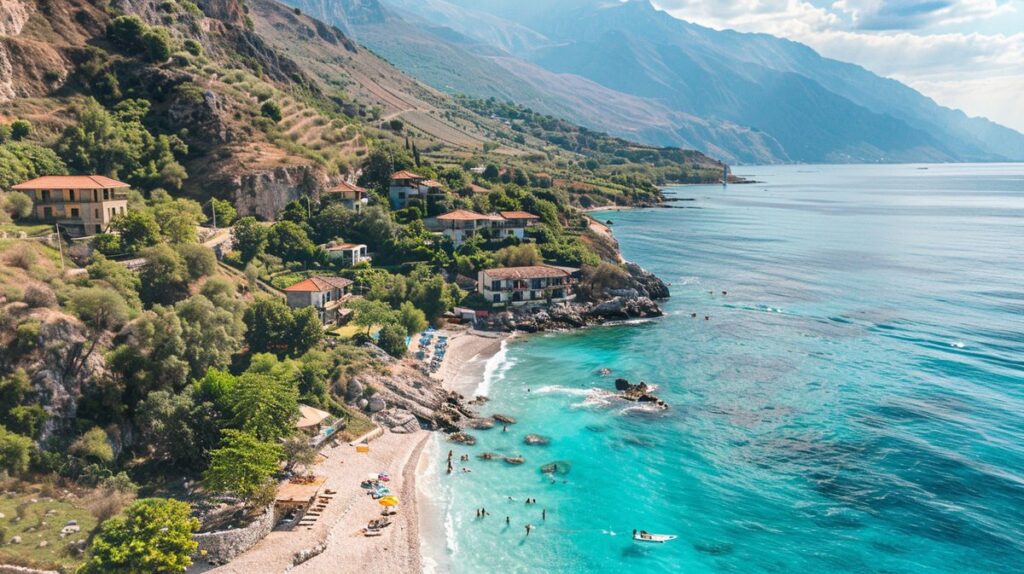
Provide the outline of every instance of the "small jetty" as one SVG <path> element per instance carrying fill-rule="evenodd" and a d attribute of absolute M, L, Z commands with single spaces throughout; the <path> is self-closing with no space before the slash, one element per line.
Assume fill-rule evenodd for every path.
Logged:
<path fill-rule="evenodd" d="M 650 392 L 650 388 L 644 381 L 637 384 L 632 384 L 626 379 L 620 378 L 615 380 L 615 388 L 619 393 L 619 397 L 626 400 L 643 403 L 652 403 L 657 406 L 664 409 L 668 409 L 668 404 Z"/>

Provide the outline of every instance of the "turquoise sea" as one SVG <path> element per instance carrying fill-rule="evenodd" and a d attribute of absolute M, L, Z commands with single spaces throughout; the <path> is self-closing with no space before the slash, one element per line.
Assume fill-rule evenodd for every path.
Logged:
<path fill-rule="evenodd" d="M 1024 165 L 812 166 L 737 168 L 736 172 L 764 183 L 749 185 L 686 187 L 669 190 L 679 208 L 598 214 L 610 221 L 626 255 L 673 284 L 666 317 L 655 321 L 517 338 L 490 361 L 482 388 L 491 399 L 482 412 L 512 414 L 519 422 L 508 430 L 472 431 L 480 442 L 474 447 L 434 445 L 430 489 L 446 534 L 436 571 L 605 573 L 642 572 L 959 573 L 1024 572 Z M 673 408 L 652 413 L 606 396 L 616 377 L 648 381 Z M 448 448 L 471 455 L 470 473 L 440 474 Z M 638 545 L 629 538 L 634 527 L 680 536 L 665 545 Z M 527 458 L 521 467 L 475 459 L 484 450 Z M 553 480 L 538 469 L 553 460 L 568 472 Z M 523 445 L 527 432 L 551 437 L 547 447 Z M 603 366 L 613 370 L 611 378 L 596 374 Z M 491 516 L 475 518 L 482 506 Z"/>

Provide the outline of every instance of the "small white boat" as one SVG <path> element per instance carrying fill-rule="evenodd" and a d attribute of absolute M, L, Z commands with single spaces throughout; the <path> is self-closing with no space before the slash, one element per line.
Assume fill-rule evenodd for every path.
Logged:
<path fill-rule="evenodd" d="M 655 543 L 664 543 L 676 539 L 676 535 L 659 534 L 651 533 L 642 530 L 640 531 L 634 531 L 633 536 L 633 540 L 638 542 Z"/>

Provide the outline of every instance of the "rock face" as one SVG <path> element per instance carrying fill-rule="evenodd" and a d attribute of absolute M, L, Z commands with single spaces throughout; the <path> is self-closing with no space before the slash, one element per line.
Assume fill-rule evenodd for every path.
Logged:
<path fill-rule="evenodd" d="M 635 289 L 640 296 L 655 300 L 660 300 L 670 298 L 670 292 L 666 283 L 656 276 L 634 263 L 628 262 L 625 265 L 630 277 L 631 288 Z"/>
<path fill-rule="evenodd" d="M 31 15 L 30 6 L 21 0 L 0 0 L 0 35 L 7 36 L 16 36 L 20 34 L 23 27 Z"/>
<path fill-rule="evenodd" d="M 615 382 L 615 389 L 620 392 L 620 397 L 627 400 L 638 402 L 653 403 L 660 407 L 664 408 L 668 407 L 667 403 L 650 393 L 650 389 L 644 381 L 637 384 L 632 384 L 626 379 L 618 378 Z"/>
<path fill-rule="evenodd" d="M 253 215 L 266 220 L 273 220 L 288 203 L 303 196 L 312 195 L 319 189 L 327 186 L 329 180 L 326 173 L 308 166 L 285 166 L 271 170 L 247 173 L 237 176 L 226 182 L 234 198 L 235 207 L 240 215 Z"/>

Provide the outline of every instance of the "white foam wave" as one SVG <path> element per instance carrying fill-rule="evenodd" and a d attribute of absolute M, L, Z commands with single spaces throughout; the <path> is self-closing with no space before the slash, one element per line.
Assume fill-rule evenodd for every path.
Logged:
<path fill-rule="evenodd" d="M 479 396 L 488 396 L 494 383 L 503 380 L 509 369 L 516 364 L 514 360 L 509 358 L 508 353 L 507 340 L 503 340 L 500 346 L 500 350 L 487 361 L 481 382 L 473 394 Z"/>
<path fill-rule="evenodd" d="M 532 390 L 533 394 L 561 394 L 573 396 L 585 396 L 597 389 L 585 388 L 574 388 L 557 385 L 549 385 Z"/>
<path fill-rule="evenodd" d="M 619 413 L 623 415 L 642 414 L 660 414 L 665 410 L 661 407 L 657 406 L 652 403 L 646 404 L 636 404 L 628 406 L 620 410 Z"/>
<path fill-rule="evenodd" d="M 963 342 L 959 341 L 954 341 L 950 343 L 950 346 L 958 349 L 962 349 L 965 348 L 965 344 Z"/>

